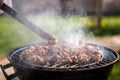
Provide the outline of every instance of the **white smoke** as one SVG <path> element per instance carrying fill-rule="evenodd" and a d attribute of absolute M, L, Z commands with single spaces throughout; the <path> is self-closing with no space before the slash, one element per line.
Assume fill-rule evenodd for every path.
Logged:
<path fill-rule="evenodd" d="M 62 16 L 58 15 L 58 13 L 53 12 L 55 11 L 46 11 L 48 10 L 44 11 L 45 10 L 41 11 L 40 10 L 40 14 L 33 12 L 29 10 L 32 14 L 28 15 L 27 18 L 36 25 L 42 29 L 47 32 L 51 35 L 55 37 L 58 41 L 66 41 L 71 44 L 77 44 L 81 41 L 87 41 L 94 38 L 94 35 L 88 30 L 87 25 L 87 21 L 88 19 L 86 11 L 82 9 L 80 9 L 77 13 L 77 15 L 70 15 Z M 30 35 L 34 33 L 32 33 L 28 31 L 29 29 L 28 30 L 20 28 L 18 32 L 22 38 L 26 40 L 28 38 L 30 42 L 38 42 L 40 40 L 40 41 L 42 40 L 38 38 L 40 37 L 35 35 Z"/>
<path fill-rule="evenodd" d="M 41 28 L 45 31 L 52 35 L 53 36 L 57 39 L 59 40 L 57 41 L 66 41 L 71 44 L 77 44 L 81 41 L 88 41 L 94 38 L 94 37 L 93 33 L 88 30 L 87 26 L 87 22 L 88 18 L 86 14 L 84 14 L 86 15 L 82 14 L 82 16 L 71 16 L 67 17 L 59 16 L 53 16 L 53 13 L 51 16 L 51 13 L 46 13 L 48 14 L 33 15 L 28 16 L 28 19 L 32 21 L 35 24 Z M 82 13 L 84 12 L 80 12 Z"/>

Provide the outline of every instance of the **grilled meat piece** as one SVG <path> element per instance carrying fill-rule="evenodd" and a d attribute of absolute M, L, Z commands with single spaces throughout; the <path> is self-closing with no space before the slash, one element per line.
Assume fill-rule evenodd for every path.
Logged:
<path fill-rule="evenodd" d="M 78 47 L 75 47 L 73 48 L 67 45 L 67 44 L 58 43 L 54 45 L 47 44 L 45 45 L 32 45 L 25 51 L 21 54 L 21 58 L 24 62 L 31 63 L 35 65 L 39 65 L 44 67 L 45 66 L 53 68 L 72 68 L 91 64 L 100 62 L 102 59 L 102 51 L 96 46 L 94 46 L 86 44 L 84 46 L 80 44 Z"/>

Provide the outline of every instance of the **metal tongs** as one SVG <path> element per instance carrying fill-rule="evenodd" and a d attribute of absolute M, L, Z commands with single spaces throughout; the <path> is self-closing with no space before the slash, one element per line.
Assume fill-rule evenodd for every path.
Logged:
<path fill-rule="evenodd" d="M 57 42 L 55 41 L 56 39 L 46 32 L 44 31 L 40 28 L 32 23 L 24 17 L 18 13 L 18 12 L 7 5 L 8 4 L 3 3 L 1 7 L 0 8 L 4 11 L 10 15 L 15 19 L 21 23 L 32 31 L 34 32 L 42 38 L 48 40 L 48 42 Z"/>

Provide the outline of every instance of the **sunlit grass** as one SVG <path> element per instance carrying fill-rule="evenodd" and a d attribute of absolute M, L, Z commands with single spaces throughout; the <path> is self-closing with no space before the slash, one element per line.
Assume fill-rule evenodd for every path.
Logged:
<path fill-rule="evenodd" d="M 102 27 L 104 27 L 108 26 L 109 29 L 109 26 L 120 27 L 120 17 L 104 17 L 102 21 Z"/>
<path fill-rule="evenodd" d="M 9 17 L 2 17 L 1 15 L 0 20 L 0 55 L 3 55 L 4 53 L 8 53 L 8 51 L 19 46 L 23 46 L 21 45 L 26 44 L 30 42 L 32 43 L 33 38 L 34 39 L 36 39 L 37 41 L 36 35 L 32 34 L 32 32 L 31 32 L 26 28 L 24 27 L 13 19 Z M 33 42 L 34 43 L 35 40 Z"/>
<path fill-rule="evenodd" d="M 116 35 L 120 34 L 120 17 L 103 17 L 101 24 L 101 25 L 100 29 L 98 26 L 97 28 L 96 21 L 95 20 L 91 20 L 88 22 L 90 22 L 88 25 L 90 30 L 95 34 L 93 35 L 100 36 L 109 36 Z M 89 25 L 91 22 L 92 25 Z"/>

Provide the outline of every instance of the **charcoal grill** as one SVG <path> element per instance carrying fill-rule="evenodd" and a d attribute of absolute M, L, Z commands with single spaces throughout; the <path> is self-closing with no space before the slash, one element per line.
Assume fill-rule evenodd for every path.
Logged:
<path fill-rule="evenodd" d="M 55 69 L 40 67 L 32 67 L 31 65 L 27 64 L 23 61 L 20 58 L 20 54 L 24 51 L 30 46 L 32 45 L 28 45 L 16 48 L 9 52 L 8 56 L 8 60 L 11 62 L 9 64 L 2 66 L 1 67 L 4 74 L 7 80 L 10 80 L 17 76 L 21 80 L 42 80 L 40 79 L 45 80 L 107 80 L 108 77 L 111 72 L 112 69 L 114 64 L 118 59 L 118 54 L 113 50 L 107 47 L 101 45 L 95 44 L 88 44 L 90 45 L 98 47 L 103 51 L 103 58 L 101 62 L 91 65 L 89 65 L 89 64 L 85 66 L 80 68 L 76 68 L 68 70 L 60 70 L 56 68 L 57 69 L 53 68 Z M 12 66 L 13 66 L 15 70 L 15 73 L 11 75 L 7 75 L 6 71 L 4 70 L 11 66 Z"/>
<path fill-rule="evenodd" d="M 88 64 L 84 66 L 79 68 L 75 68 L 68 70 L 63 70 L 55 68 L 54 69 L 47 67 L 47 68 L 40 66 L 33 67 L 30 65 L 26 63 L 22 60 L 20 58 L 20 54 L 27 49 L 29 45 L 23 46 L 15 49 L 9 52 L 8 56 L 8 60 L 11 62 L 9 64 L 5 65 L 4 66 L 0 65 L 3 72 L 7 80 L 10 80 L 17 76 L 21 80 L 107 80 L 108 77 L 111 71 L 114 64 L 118 59 L 118 55 L 114 50 L 110 49 L 110 48 L 95 44 L 88 44 L 90 45 L 98 47 L 100 47 L 101 50 L 102 48 L 103 54 L 103 58 L 101 62 L 94 64 L 90 65 Z M 31 23 L 23 17 L 21 16 L 15 11 L 11 8 L 5 4 L 4 3 L 1 7 L 1 9 L 9 14 L 14 18 L 16 19 L 30 29 L 34 32 L 36 33 L 43 38 L 49 40 L 55 40 L 54 38 L 45 32 L 38 28 L 33 24 Z M 8 75 L 5 71 L 5 69 L 9 68 L 9 67 L 13 66 L 15 70 L 15 73 L 11 75 Z"/>

